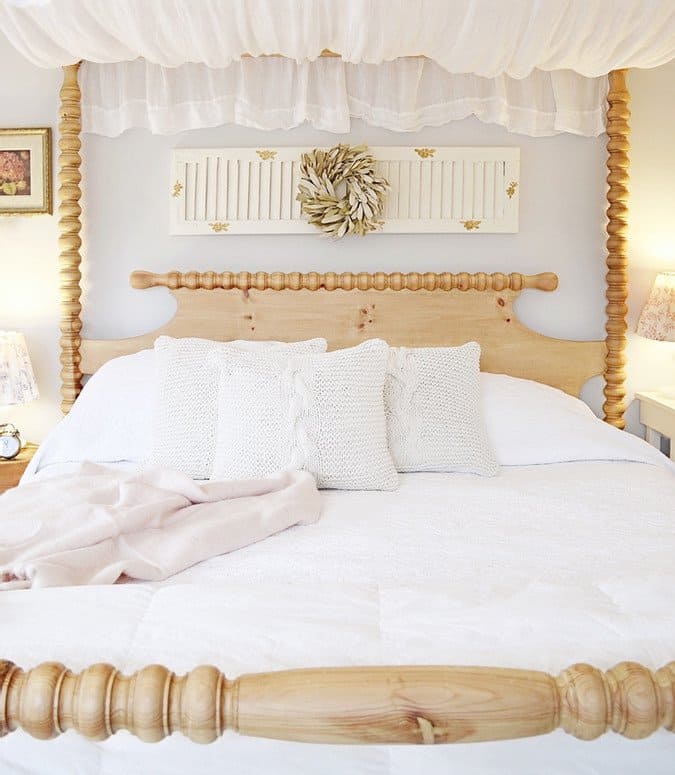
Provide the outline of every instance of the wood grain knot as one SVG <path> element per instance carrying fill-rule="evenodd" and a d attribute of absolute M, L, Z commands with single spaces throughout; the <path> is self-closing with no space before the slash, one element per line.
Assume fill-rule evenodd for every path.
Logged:
<path fill-rule="evenodd" d="M 431 744 L 435 744 L 436 740 L 436 731 L 434 726 L 430 721 L 423 717 L 417 715 L 416 720 L 420 730 L 423 744 L 429 745 Z"/>

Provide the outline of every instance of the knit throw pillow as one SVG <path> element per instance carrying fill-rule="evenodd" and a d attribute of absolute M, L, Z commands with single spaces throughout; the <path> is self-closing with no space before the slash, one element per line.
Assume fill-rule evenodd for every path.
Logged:
<path fill-rule="evenodd" d="M 489 443 L 481 408 L 480 381 L 480 346 L 474 341 L 459 347 L 437 348 L 391 348 L 385 384 L 385 402 L 390 450 L 398 472 L 461 472 L 492 476 L 498 472 L 499 466 Z"/>
<path fill-rule="evenodd" d="M 217 403 L 219 370 L 212 360 L 215 356 L 225 362 L 231 357 L 244 352 L 259 353 L 261 358 L 274 354 L 286 357 L 293 354 L 326 351 L 326 339 L 315 339 L 292 343 L 238 340 L 225 343 L 196 338 L 174 338 L 162 336 L 155 341 L 156 385 L 153 422 L 153 450 L 148 462 L 154 465 L 172 467 L 196 479 L 207 479 L 212 469 L 216 439 Z"/>
<path fill-rule="evenodd" d="M 212 478 L 255 478 L 268 476 L 279 469 L 294 468 L 308 471 L 314 475 L 320 488 L 367 490 L 390 490 L 398 487 L 398 478 L 388 449 L 383 393 L 388 354 L 387 344 L 380 340 L 370 340 L 356 347 L 320 354 L 297 355 L 284 360 L 277 357 L 247 354 L 222 362 L 218 406 L 218 431 Z"/>

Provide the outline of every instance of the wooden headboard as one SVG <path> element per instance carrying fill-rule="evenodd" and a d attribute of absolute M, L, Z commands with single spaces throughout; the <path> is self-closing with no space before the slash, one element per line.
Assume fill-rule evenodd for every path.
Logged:
<path fill-rule="evenodd" d="M 606 348 L 604 341 L 582 342 L 555 339 L 538 334 L 519 322 L 512 306 L 522 289 L 555 290 L 558 278 L 552 272 L 529 276 L 520 274 L 382 273 L 257 273 L 173 272 L 161 275 L 138 271 L 131 275 L 132 286 L 139 289 L 161 286 L 169 288 L 177 301 L 176 315 L 163 327 L 146 335 L 118 340 L 83 340 L 81 346 L 81 372 L 90 375 L 109 359 L 150 347 L 158 335 L 194 336 L 223 341 L 234 339 L 274 339 L 291 341 L 320 336 L 327 338 L 330 349 L 352 346 L 372 337 L 382 338 L 394 346 L 452 346 L 474 339 L 482 345 L 482 369 L 537 380 L 577 396 L 586 379 L 603 372 Z"/>
<path fill-rule="evenodd" d="M 380 336 L 395 345 L 451 345 L 474 338 L 483 345 L 483 369 L 537 379 L 577 395 L 585 379 L 603 371 L 605 382 L 604 420 L 617 427 L 624 428 L 627 262 L 626 245 L 628 181 L 628 93 L 623 69 L 610 72 L 607 102 L 608 166 L 606 342 L 569 342 L 541 336 L 523 326 L 513 315 L 513 301 L 522 288 L 555 289 L 555 275 L 419 274 L 360 274 L 206 273 L 132 274 L 132 282 L 137 289 L 161 284 L 171 289 L 178 302 L 177 315 L 163 328 L 146 336 L 110 342 L 81 340 L 81 155 L 81 95 L 77 77 L 78 65 L 64 67 L 64 82 L 60 93 L 59 156 L 59 195 L 62 409 L 67 413 L 80 392 L 82 375 L 95 371 L 109 357 L 149 346 L 159 333 L 227 339 L 237 337 L 294 339 L 325 335 L 333 348 L 354 343 L 366 338 Z"/>

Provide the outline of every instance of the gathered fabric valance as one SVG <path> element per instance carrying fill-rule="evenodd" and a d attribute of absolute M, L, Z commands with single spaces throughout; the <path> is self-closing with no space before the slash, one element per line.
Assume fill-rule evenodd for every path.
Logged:
<path fill-rule="evenodd" d="M 423 58 L 408 58 L 376 65 L 346 63 L 333 57 L 299 64 L 284 58 L 249 58 L 217 70 L 201 64 L 188 64 L 170 69 L 141 60 L 112 64 L 84 63 L 80 70 L 83 130 L 113 137 L 132 127 L 142 127 L 160 135 L 230 123 L 263 129 L 287 129 L 308 121 L 317 129 L 341 133 L 349 133 L 352 116 L 394 131 L 412 131 L 475 115 L 482 121 L 501 125 L 514 132 L 535 136 L 567 132 L 595 137 L 604 131 L 604 106 L 607 89 L 607 77 L 588 79 L 570 71 L 548 72 L 536 70 L 520 81 L 504 75 L 489 79 L 473 75 L 452 75 L 433 62 Z"/>
<path fill-rule="evenodd" d="M 396 131 L 412 131 L 471 116 L 535 137 L 564 131 L 593 137 L 603 131 L 608 71 L 626 67 L 653 67 L 675 57 L 675 2 L 671 0 L 341 0 L 0 0 L 0 28 L 18 50 L 38 66 L 53 67 L 85 61 L 79 73 L 83 89 L 83 129 L 112 137 L 134 126 L 163 134 L 230 123 L 265 129 L 291 128 L 307 121 L 318 129 L 346 134 L 354 117 Z M 323 49 L 338 53 L 340 57 L 320 57 Z"/>
<path fill-rule="evenodd" d="M 675 2 L 669 0 L 430 0 L 0 0 L 0 27 L 19 51 L 37 65 L 51 68 L 84 60 L 103 63 L 143 60 L 170 68 L 192 62 L 223 69 L 244 55 L 278 54 L 299 62 L 316 59 L 323 49 L 331 49 L 349 63 L 380 63 L 401 57 L 425 55 L 450 73 L 471 73 L 490 80 L 502 75 L 521 80 L 536 70 L 571 70 L 588 77 L 605 76 L 612 68 L 657 66 L 675 57 Z"/>

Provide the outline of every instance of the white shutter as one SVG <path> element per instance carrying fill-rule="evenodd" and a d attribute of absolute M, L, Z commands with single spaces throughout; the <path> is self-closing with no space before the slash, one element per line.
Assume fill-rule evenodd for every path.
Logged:
<path fill-rule="evenodd" d="M 376 169 L 390 184 L 384 214 L 383 233 L 513 233 L 518 231 L 519 171 L 519 148 L 461 147 L 414 148 L 413 147 L 369 147 L 377 162 Z M 276 148 L 174 149 L 172 159 L 170 232 L 177 235 L 200 234 L 247 234 L 320 233 L 305 221 L 296 198 L 301 154 L 313 148 L 283 147 Z"/>

